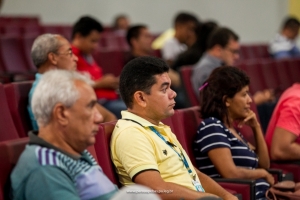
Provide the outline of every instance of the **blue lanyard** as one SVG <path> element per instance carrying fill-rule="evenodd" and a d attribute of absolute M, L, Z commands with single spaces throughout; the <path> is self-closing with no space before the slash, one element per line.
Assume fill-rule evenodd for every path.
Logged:
<path fill-rule="evenodd" d="M 158 136 L 169 146 L 173 149 L 183 162 L 188 171 L 191 175 L 193 178 L 192 171 L 193 170 L 191 170 L 187 161 L 181 150 L 179 151 L 181 151 L 181 155 L 173 148 L 177 145 L 175 145 L 170 142 L 165 140 L 165 139 L 153 126 L 149 126 L 152 131 Z"/>

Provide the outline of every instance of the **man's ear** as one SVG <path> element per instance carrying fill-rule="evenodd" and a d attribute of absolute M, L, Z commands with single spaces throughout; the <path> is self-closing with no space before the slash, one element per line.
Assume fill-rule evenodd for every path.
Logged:
<path fill-rule="evenodd" d="M 78 33 L 75 33 L 74 38 L 75 39 L 81 39 L 83 37 L 80 33 L 76 32 Z"/>
<path fill-rule="evenodd" d="M 56 66 L 57 64 L 57 58 L 55 53 L 51 52 L 49 54 L 48 52 L 47 58 L 48 56 L 48 60 L 52 63 L 51 64 Z"/>
<path fill-rule="evenodd" d="M 53 114 L 53 118 L 56 119 L 57 122 L 63 126 L 66 126 L 69 122 L 69 113 L 65 106 L 63 104 L 59 103 L 54 106 L 52 114 Z"/>
<path fill-rule="evenodd" d="M 142 107 L 146 107 L 147 106 L 146 95 L 144 92 L 140 91 L 136 91 L 133 96 L 133 99 L 138 105 Z"/>
<path fill-rule="evenodd" d="M 137 39 L 133 38 L 130 39 L 130 43 L 134 49 L 135 46 L 136 48 Z"/>

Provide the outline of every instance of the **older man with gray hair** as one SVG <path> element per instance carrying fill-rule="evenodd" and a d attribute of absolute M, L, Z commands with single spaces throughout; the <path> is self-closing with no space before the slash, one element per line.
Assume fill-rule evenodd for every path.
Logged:
<path fill-rule="evenodd" d="M 94 90 L 91 86 L 92 82 L 89 77 L 74 71 L 60 70 L 51 70 L 43 75 L 37 85 L 32 98 L 32 111 L 37 120 L 39 127 L 39 132 L 29 132 L 30 141 L 21 155 L 18 162 L 11 175 L 13 199 L 19 200 L 35 200 L 44 199 L 48 200 L 65 199 L 71 200 L 88 199 L 98 200 L 103 199 L 143 199 L 134 194 L 126 194 L 124 191 L 115 198 L 113 196 L 117 191 L 117 187 L 107 178 L 91 154 L 87 151 L 87 147 L 95 143 L 95 135 L 97 134 L 102 117 L 96 108 L 97 100 Z M 154 198 L 158 197 L 154 195 L 144 195 L 143 198 Z M 128 190 L 137 190 L 136 186 L 134 188 Z"/>
<path fill-rule="evenodd" d="M 43 34 L 36 38 L 33 44 L 31 51 L 31 55 L 33 62 L 37 68 L 38 72 L 35 76 L 35 81 L 33 84 L 29 94 L 29 102 L 28 109 L 32 124 L 34 130 L 38 130 L 38 126 L 35 119 L 31 109 L 32 96 L 35 90 L 37 84 L 42 76 L 42 74 L 50 70 L 55 69 L 60 69 L 69 70 L 73 71 L 76 70 L 78 60 L 77 56 L 73 54 L 70 43 L 67 39 L 60 35 L 54 34 Z M 117 119 L 113 114 L 101 106 L 97 104 L 97 108 L 101 113 L 103 115 L 104 121 L 109 121 Z"/>

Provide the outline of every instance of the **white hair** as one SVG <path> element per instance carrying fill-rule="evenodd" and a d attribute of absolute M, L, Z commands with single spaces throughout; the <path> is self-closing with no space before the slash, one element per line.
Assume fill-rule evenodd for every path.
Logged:
<path fill-rule="evenodd" d="M 74 71 L 62 70 L 51 70 L 43 74 L 33 94 L 31 105 L 33 113 L 37 122 L 39 126 L 44 126 L 48 124 L 51 118 L 52 111 L 54 107 L 57 103 L 62 103 L 65 107 L 70 107 L 77 101 L 80 96 L 78 90 L 75 85 L 76 80 L 82 81 L 90 86 L 94 83 L 87 74 L 82 74 Z"/>
<path fill-rule="evenodd" d="M 57 52 L 60 46 L 58 37 L 61 36 L 57 34 L 52 34 L 46 33 L 48 34 L 44 34 L 37 37 L 34 42 L 31 49 L 31 55 L 34 65 L 38 68 L 48 60 L 48 54 L 52 52 L 55 53 Z"/>

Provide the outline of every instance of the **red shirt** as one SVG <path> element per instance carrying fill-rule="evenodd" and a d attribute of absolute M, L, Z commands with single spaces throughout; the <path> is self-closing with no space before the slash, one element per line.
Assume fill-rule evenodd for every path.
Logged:
<path fill-rule="evenodd" d="M 88 58 L 92 60 L 89 63 L 87 60 L 77 47 L 73 46 L 72 45 L 72 50 L 73 52 L 78 58 L 77 66 L 77 70 L 83 72 L 88 72 L 93 80 L 96 81 L 102 78 L 103 74 L 102 72 L 102 68 L 99 66 L 97 64 L 94 60 L 90 54 Z M 98 99 L 102 99 L 113 100 L 117 99 L 118 97 L 114 89 L 95 89 L 95 93 L 96 93 Z"/>
<path fill-rule="evenodd" d="M 300 84 L 295 83 L 292 87 L 288 88 L 281 96 L 274 110 L 270 121 L 268 127 L 265 138 L 269 151 L 271 146 L 272 140 L 273 135 L 276 127 L 279 127 L 284 129 L 298 136 L 297 142 L 299 143 L 300 127 Z"/>

